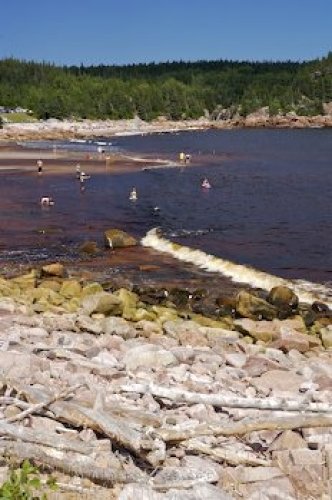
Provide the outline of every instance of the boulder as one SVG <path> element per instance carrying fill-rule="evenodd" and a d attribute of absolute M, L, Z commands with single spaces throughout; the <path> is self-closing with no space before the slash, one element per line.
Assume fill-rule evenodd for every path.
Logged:
<path fill-rule="evenodd" d="M 95 294 L 96 293 L 102 292 L 104 291 L 102 286 L 98 283 L 90 283 L 88 284 L 82 288 L 82 297 L 84 297 Z"/>
<path fill-rule="evenodd" d="M 247 318 L 242 319 L 234 320 L 234 324 L 238 331 L 246 336 L 248 334 L 257 341 L 260 340 L 265 342 L 269 342 L 275 339 L 279 336 L 274 322 L 268 321 L 255 321 L 251 319 Z"/>
<path fill-rule="evenodd" d="M 82 308 L 85 314 L 90 315 L 94 313 L 99 313 L 107 315 L 122 315 L 122 304 L 121 300 L 117 297 L 110 293 L 104 292 L 100 292 L 95 294 L 87 296 L 83 299 L 82 304 Z"/>
<path fill-rule="evenodd" d="M 41 270 L 41 275 L 44 276 L 52 276 L 63 277 L 65 274 L 65 270 L 64 266 L 60 263 L 54 263 L 43 266 Z"/>
<path fill-rule="evenodd" d="M 59 292 L 59 291 L 61 287 L 61 283 L 58 281 L 54 279 L 45 279 L 45 280 L 41 282 L 38 286 L 38 288 L 44 288 L 53 290 L 55 292 Z"/>
<path fill-rule="evenodd" d="M 277 286 L 272 288 L 269 293 L 267 297 L 267 301 L 271 304 L 278 308 L 278 309 L 285 317 L 290 314 L 297 309 L 299 302 L 297 295 L 289 288 L 285 286 Z"/>
<path fill-rule="evenodd" d="M 271 320 L 277 317 L 278 312 L 277 308 L 263 299 L 251 294 L 245 290 L 241 290 L 238 294 L 236 298 L 236 313 L 244 317 L 256 320 L 264 319 Z"/>
<path fill-rule="evenodd" d="M 128 247 L 137 245 L 137 240 L 133 237 L 127 233 L 121 230 L 115 229 L 109 229 L 104 232 L 105 242 L 106 246 L 110 248 L 117 248 Z"/>
<path fill-rule="evenodd" d="M 120 288 L 120 289 L 115 292 L 114 291 L 114 296 L 118 297 L 122 304 L 122 308 L 123 310 L 122 314 L 124 319 L 131 320 L 135 317 L 135 314 L 138 301 L 138 296 L 134 293 L 129 291 L 124 288 Z"/>
<path fill-rule="evenodd" d="M 280 349 L 285 352 L 289 352 L 290 350 L 295 349 L 302 353 L 306 352 L 310 349 L 311 345 L 310 344 L 311 336 L 301 333 L 297 332 L 286 327 L 281 327 L 279 334 L 279 338 L 274 342 L 273 346 L 278 349 Z M 312 339 L 316 339 L 313 336 Z"/>
<path fill-rule="evenodd" d="M 35 270 L 33 270 L 29 273 L 12 279 L 10 281 L 15 284 L 18 285 L 21 290 L 25 290 L 33 288 L 36 286 L 37 276 L 37 274 Z"/>
<path fill-rule="evenodd" d="M 76 297 L 80 297 L 82 289 L 80 284 L 78 281 L 74 280 L 67 280 L 63 282 L 59 292 L 60 294 L 61 295 L 67 299 L 73 298 Z"/>
<path fill-rule="evenodd" d="M 93 255 L 99 253 L 100 251 L 95 241 L 85 241 L 79 248 L 79 252 L 89 255 Z"/>

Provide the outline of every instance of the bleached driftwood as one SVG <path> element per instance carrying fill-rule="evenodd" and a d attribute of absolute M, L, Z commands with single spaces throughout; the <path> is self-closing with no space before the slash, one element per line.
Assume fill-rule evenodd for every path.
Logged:
<path fill-rule="evenodd" d="M 51 450 L 34 444 L 11 442 L 0 442 L 0 452 L 2 457 L 9 457 L 12 463 L 16 461 L 20 464 L 24 459 L 28 459 L 32 462 L 42 466 L 63 472 L 70 475 L 76 475 L 83 478 L 87 478 L 94 482 L 107 486 L 111 486 L 118 483 L 136 482 L 142 479 L 143 474 L 139 477 L 134 474 L 129 474 L 119 467 L 119 469 L 109 468 L 103 468 L 96 465 L 94 459 L 81 455 L 77 455 L 77 457 L 68 456 L 67 452 L 63 452 Z"/>
<path fill-rule="evenodd" d="M 332 408 L 330 404 L 321 403 L 292 401 L 282 398 L 271 397 L 263 399 L 257 398 L 240 397 L 236 396 L 232 397 L 219 394 L 206 394 L 188 391 L 184 389 L 173 388 L 164 387 L 153 383 L 145 384 L 141 384 L 129 383 L 131 384 L 115 385 L 114 392 L 119 392 L 145 394 L 150 394 L 155 397 L 167 399 L 173 402 L 178 403 L 197 404 L 199 403 L 211 405 L 217 408 L 229 407 L 234 408 L 245 408 L 269 410 L 278 410 L 302 412 L 305 411 L 309 412 L 332 413 Z"/>
<path fill-rule="evenodd" d="M 19 441 L 29 443 L 37 444 L 53 448 L 58 450 L 71 451 L 89 456 L 93 448 L 87 444 L 76 440 L 70 440 L 58 434 L 31 429 L 20 425 L 15 425 L 2 421 L 0 424 L 0 436 Z"/>
<path fill-rule="evenodd" d="M 127 449 L 153 466 L 159 465 L 161 455 L 159 454 L 158 462 L 156 462 L 158 454 L 148 453 L 158 448 L 159 439 L 153 439 L 142 432 L 134 428 L 126 418 L 116 417 L 101 410 L 95 410 L 87 408 L 73 402 L 57 401 L 47 405 L 48 409 L 54 414 L 55 419 L 63 423 L 69 424 L 76 428 L 86 427 L 106 436 L 113 442 L 122 447 Z M 35 402 L 35 407 L 39 404 L 49 399 L 43 391 L 29 386 L 25 386 L 20 389 L 26 398 Z"/>
<path fill-rule="evenodd" d="M 45 398 L 45 400 L 35 404 L 23 411 L 19 414 L 8 418 L 5 422 L 10 423 L 22 420 L 28 416 L 39 411 L 40 410 L 47 407 L 52 403 L 56 401 L 67 397 L 71 394 L 75 392 L 78 388 L 82 387 L 82 384 L 76 384 L 76 385 L 65 389 L 65 390 L 48 398 Z"/>
<path fill-rule="evenodd" d="M 306 428 L 325 427 L 332 427 L 332 416 L 324 415 L 298 415 L 286 417 L 276 417 L 270 416 L 265 418 L 255 419 L 244 419 L 241 421 L 229 424 L 201 424 L 194 427 L 182 429 L 163 428 L 155 430 L 155 434 L 166 442 L 177 442 L 200 436 L 207 436 L 211 435 L 216 436 L 232 436 L 243 435 L 254 431 L 271 430 L 286 430 Z"/>
<path fill-rule="evenodd" d="M 218 447 L 214 447 L 205 443 L 200 440 L 196 439 L 191 439 L 181 443 L 181 447 L 189 451 L 197 453 L 202 453 L 210 456 L 217 461 L 221 461 L 233 465 L 237 465 L 264 466 L 268 466 L 272 464 L 269 460 L 258 458 L 252 452 L 242 451 L 235 451 Z"/>

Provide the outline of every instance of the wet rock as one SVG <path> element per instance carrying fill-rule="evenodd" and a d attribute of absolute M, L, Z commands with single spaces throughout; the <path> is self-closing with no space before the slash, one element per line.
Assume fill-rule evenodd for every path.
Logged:
<path fill-rule="evenodd" d="M 79 252 L 89 255 L 94 255 L 99 253 L 100 251 L 96 242 L 94 241 L 85 241 L 79 248 Z"/>
<path fill-rule="evenodd" d="M 236 312 L 243 317 L 248 318 L 255 320 L 265 319 L 270 320 L 276 318 L 278 313 L 277 308 L 270 304 L 265 300 L 255 296 L 246 291 L 242 290 L 238 294 L 236 298 Z"/>
<path fill-rule="evenodd" d="M 175 307 L 183 308 L 184 307 L 188 304 L 190 293 L 188 290 L 179 288 L 171 288 L 169 292 L 167 298 L 168 302 L 172 303 Z"/>
<path fill-rule="evenodd" d="M 328 306 L 322 302 L 316 301 L 312 303 L 312 310 L 316 313 L 323 313 L 330 314 L 331 312 Z"/>
<path fill-rule="evenodd" d="M 218 315 L 221 316 L 228 316 L 226 315 L 234 316 L 236 311 L 236 301 L 234 297 L 223 297 L 221 296 L 216 298 L 216 304 L 218 307 Z"/>
<path fill-rule="evenodd" d="M 109 229 L 104 232 L 105 243 L 107 247 L 112 248 L 117 248 L 128 247 L 137 245 L 136 239 L 127 233 L 121 230 L 117 229 Z"/>
<path fill-rule="evenodd" d="M 54 263 L 43 266 L 41 270 L 41 275 L 44 276 L 51 276 L 64 277 L 65 275 L 65 270 L 64 266 L 60 263 Z"/>
<path fill-rule="evenodd" d="M 278 308 L 280 314 L 282 314 L 284 318 L 292 314 L 297 309 L 299 302 L 297 295 L 289 288 L 285 286 L 277 286 L 272 288 L 269 293 L 267 297 L 267 301 L 271 304 Z"/>
<path fill-rule="evenodd" d="M 168 296 L 168 291 L 165 289 L 160 289 L 151 287 L 147 288 L 141 287 L 135 287 L 134 286 L 133 291 L 139 295 L 140 302 L 141 301 L 147 304 L 154 305 L 159 305 L 164 303 Z"/>

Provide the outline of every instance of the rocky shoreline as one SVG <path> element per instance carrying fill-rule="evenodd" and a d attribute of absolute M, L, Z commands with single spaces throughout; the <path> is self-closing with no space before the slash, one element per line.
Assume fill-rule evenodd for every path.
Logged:
<path fill-rule="evenodd" d="M 232 297 L 211 299 L 201 290 L 144 288 L 120 288 L 110 281 L 102 283 L 94 282 L 83 276 L 72 276 L 61 263 L 53 263 L 9 279 L 0 278 L 1 407 L 2 455 L 1 477 L 8 475 L 8 463 L 19 464 L 25 457 L 47 472 L 54 471 L 63 498 L 116 498 L 122 500 L 145 498 L 152 500 L 173 499 L 289 499 L 330 498 L 332 483 L 332 362 L 332 313 L 323 303 L 301 304 L 292 290 L 279 286 L 268 292 L 242 290 Z"/>
<path fill-rule="evenodd" d="M 252 128 L 260 127 L 273 128 L 319 128 L 332 127 L 332 113 L 329 107 L 325 115 L 311 116 L 300 116 L 294 113 L 283 115 L 269 116 L 267 108 L 263 108 L 245 117 L 237 116 L 230 118 L 226 117 L 215 120 L 203 117 L 196 120 L 172 121 L 162 118 L 149 123 L 138 118 L 127 120 L 85 120 L 77 121 L 52 119 L 44 121 L 25 123 L 7 123 L 0 131 L 0 141 L 9 141 L 67 139 L 86 139 L 94 137 L 156 133 L 206 129 Z"/>
<path fill-rule="evenodd" d="M 220 279 L 218 294 L 211 294 L 203 288 L 158 287 L 148 286 L 149 263 L 143 262 L 141 269 L 143 281 L 134 287 L 127 275 L 97 280 L 97 273 L 83 271 L 83 263 L 75 264 L 75 270 L 58 263 L 35 267 L 24 274 L 8 274 L 0 279 L 1 428 L 2 432 L 0 477 L 2 483 L 8 476 L 10 468 L 27 458 L 39 467 L 45 480 L 51 471 L 56 477 L 61 493 L 46 492 L 49 498 L 87 498 L 131 500 L 141 498 L 152 500 L 295 499 L 330 499 L 332 490 L 332 311 L 321 302 L 301 303 L 294 291 L 282 285 L 267 292 L 247 289 L 225 290 Z M 273 126 L 261 117 L 252 125 L 223 120 L 213 123 L 207 121 L 149 124 L 136 120 L 117 122 L 46 122 L 25 126 L 10 126 L 0 131 L 0 140 L 57 139 L 98 137 L 103 135 L 149 133 L 211 127 L 230 128 L 237 126 Z M 326 117 L 313 117 L 306 121 L 292 120 L 286 126 L 332 126 Z M 56 172 L 59 166 L 56 161 L 52 168 Z"/>

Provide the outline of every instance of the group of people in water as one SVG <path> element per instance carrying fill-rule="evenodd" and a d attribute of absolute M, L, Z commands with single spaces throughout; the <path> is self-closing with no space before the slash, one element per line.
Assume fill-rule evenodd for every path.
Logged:
<path fill-rule="evenodd" d="M 77 162 L 75 170 L 76 174 L 76 178 L 80 183 L 80 191 L 84 192 L 85 188 L 84 184 L 86 180 L 90 179 L 90 176 L 81 170 L 81 165 Z M 55 203 L 53 199 L 49 196 L 45 196 L 40 199 L 41 206 L 51 206 Z M 129 194 L 129 201 L 135 201 L 138 199 L 138 195 L 136 187 L 133 187 Z M 212 186 L 207 177 L 206 177 L 201 180 L 201 187 L 205 189 L 210 189 Z M 182 163 L 186 163 L 190 161 L 190 155 L 181 152 L 179 156 Z M 41 175 L 43 171 L 43 162 L 40 158 L 37 162 L 37 171 L 38 175 Z"/>

